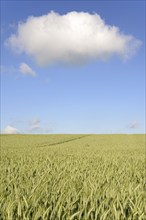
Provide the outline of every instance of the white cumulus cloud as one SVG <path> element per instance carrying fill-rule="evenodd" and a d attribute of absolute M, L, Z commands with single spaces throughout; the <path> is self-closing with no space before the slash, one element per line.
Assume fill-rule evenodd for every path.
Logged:
<path fill-rule="evenodd" d="M 16 128 L 9 125 L 7 125 L 3 131 L 2 133 L 7 134 L 18 134 L 19 132 L 17 128 L 16 130 Z"/>
<path fill-rule="evenodd" d="M 17 32 L 9 37 L 6 41 L 6 45 L 11 48 L 20 53 L 24 52 L 35 60 L 38 64 L 42 66 L 46 66 L 50 64 L 55 62 L 72 63 L 78 63 L 87 61 L 91 59 L 105 60 L 109 58 L 114 55 L 117 55 L 125 59 L 129 58 L 136 52 L 137 48 L 141 45 L 141 41 L 135 38 L 131 35 L 127 35 L 122 33 L 119 28 L 115 26 L 111 26 L 105 23 L 103 19 L 97 14 L 92 14 L 85 12 L 78 12 L 74 11 L 63 15 L 61 15 L 52 11 L 45 15 L 37 17 L 32 16 L 27 18 L 25 22 L 20 22 L 17 28 Z M 25 72 L 25 67 L 27 73 L 32 72 L 27 66 L 23 64 L 22 67 L 22 71 Z"/>
<path fill-rule="evenodd" d="M 25 63 L 21 63 L 19 67 L 19 70 L 22 74 L 27 75 L 36 76 L 35 70 L 34 72 L 31 67 L 27 64 Z"/>

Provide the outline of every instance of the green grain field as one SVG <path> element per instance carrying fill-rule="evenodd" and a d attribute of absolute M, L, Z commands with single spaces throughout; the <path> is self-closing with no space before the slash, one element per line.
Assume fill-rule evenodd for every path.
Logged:
<path fill-rule="evenodd" d="M 145 135 L 1 135 L 1 164 L 0 211 L 0 220 L 80 220 L 146 220 L 146 196 L 144 192 L 145 182 Z"/>

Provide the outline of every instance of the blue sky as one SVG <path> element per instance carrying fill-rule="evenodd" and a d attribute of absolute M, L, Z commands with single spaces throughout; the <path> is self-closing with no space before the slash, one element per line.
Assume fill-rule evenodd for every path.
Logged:
<path fill-rule="evenodd" d="M 143 1 L 27 1 L 2 1 L 1 4 L 1 107 L 1 132 L 10 133 L 120 133 L 145 133 L 145 60 L 145 2 Z M 108 29 L 105 35 L 105 30 L 108 25 L 118 27 L 119 32 L 114 35 L 112 29 Z M 42 30 L 39 24 L 44 24 L 43 16 L 49 13 L 45 26 Z M 102 34 L 102 42 L 97 44 L 96 38 L 97 34 Z M 23 35 L 17 34 L 18 25 L 21 21 L 21 25 L 19 30 Z M 127 36 L 133 36 L 133 40 L 128 40 Z M 30 16 L 33 16 L 33 25 L 31 22 Z M 134 47 L 135 53 L 130 55 Z M 45 31 L 47 38 L 43 37 Z M 70 26 L 69 20 L 74 26 Z M 126 47 L 130 48 L 127 53 Z M 87 23 L 90 18 L 90 25 Z M 98 31 L 98 25 L 101 25 Z M 90 32 L 90 38 L 87 33 Z M 81 16 L 84 21 L 80 20 Z M 101 19 L 97 16 L 95 14 L 99 15 Z"/>

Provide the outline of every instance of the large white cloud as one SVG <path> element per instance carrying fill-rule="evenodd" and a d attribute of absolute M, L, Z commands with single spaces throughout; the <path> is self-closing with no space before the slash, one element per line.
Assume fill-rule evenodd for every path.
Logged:
<path fill-rule="evenodd" d="M 16 130 L 16 128 L 9 125 L 7 125 L 3 131 L 2 133 L 7 134 L 18 134 L 19 132 L 17 128 Z"/>
<path fill-rule="evenodd" d="M 98 14 L 93 14 L 82 12 L 77 12 L 73 11 L 63 15 L 58 14 L 54 12 L 51 12 L 46 15 L 43 15 L 39 17 L 29 17 L 25 22 L 19 23 L 16 34 L 10 36 L 6 41 L 6 45 L 20 53 L 24 52 L 25 53 L 30 56 L 40 65 L 44 66 L 56 62 L 78 63 L 90 60 L 91 59 L 96 59 L 105 60 L 114 55 L 118 55 L 125 59 L 130 57 L 135 53 L 136 49 L 140 46 L 141 42 L 132 36 L 123 34 L 118 27 L 107 25 Z"/>

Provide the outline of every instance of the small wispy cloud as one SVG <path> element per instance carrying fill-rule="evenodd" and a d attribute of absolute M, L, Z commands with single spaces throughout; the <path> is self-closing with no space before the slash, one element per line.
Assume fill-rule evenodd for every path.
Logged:
<path fill-rule="evenodd" d="M 28 122 L 28 127 L 27 131 L 30 133 L 42 133 L 44 134 L 49 133 L 53 131 L 53 127 L 51 125 L 51 127 L 47 124 L 43 124 L 40 119 L 36 118 L 32 119 Z"/>
<path fill-rule="evenodd" d="M 41 122 L 42 121 L 38 118 L 33 118 L 29 120 L 27 120 L 15 119 L 10 122 L 4 129 L 0 131 L 0 133 L 5 134 L 18 134 L 22 133 L 31 134 L 45 134 L 52 133 L 53 129 L 54 130 L 52 125 L 50 124 L 52 123 L 46 123 L 45 121 L 45 124 Z"/>
<path fill-rule="evenodd" d="M 34 119 L 30 121 L 29 124 L 28 130 L 29 132 L 33 132 L 39 130 L 41 128 L 40 121 L 39 119 Z"/>
<path fill-rule="evenodd" d="M 128 127 L 130 129 L 135 129 L 139 128 L 139 123 L 137 122 L 132 122 L 134 123 L 130 123 Z"/>
<path fill-rule="evenodd" d="M 36 76 L 36 72 L 27 64 L 25 63 L 21 63 L 19 67 L 19 70 L 22 74 L 26 75 L 30 75 L 34 77 Z"/>
<path fill-rule="evenodd" d="M 22 63 L 18 66 L 17 67 L 13 66 L 0 65 L 0 73 L 3 74 L 12 75 L 12 74 L 18 77 L 20 77 L 20 72 L 22 76 L 23 75 L 26 75 L 35 77 L 36 76 L 36 72 L 27 64 L 23 62 L 24 63 Z"/>
<path fill-rule="evenodd" d="M 7 125 L 2 132 L 2 133 L 7 134 L 18 134 L 19 132 L 17 128 L 10 126 L 12 125 Z"/>

